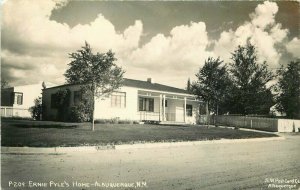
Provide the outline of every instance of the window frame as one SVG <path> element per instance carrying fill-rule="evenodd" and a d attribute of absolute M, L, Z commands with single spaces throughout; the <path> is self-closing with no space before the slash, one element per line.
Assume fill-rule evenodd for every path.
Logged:
<path fill-rule="evenodd" d="M 13 104 L 22 105 L 23 105 L 23 93 L 21 92 L 14 92 L 13 95 L 14 93 L 13 100 Z M 19 101 L 19 97 L 21 97 L 20 100 L 20 104 Z"/>
<path fill-rule="evenodd" d="M 126 108 L 126 92 L 114 92 L 110 95 L 111 107 L 114 108 Z"/>
<path fill-rule="evenodd" d="M 154 112 L 154 98 L 144 97 L 139 97 L 138 100 L 139 106 L 138 104 L 139 111 Z"/>

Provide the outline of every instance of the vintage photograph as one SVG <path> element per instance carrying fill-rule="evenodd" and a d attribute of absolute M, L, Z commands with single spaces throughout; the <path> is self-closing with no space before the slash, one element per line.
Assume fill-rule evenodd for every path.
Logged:
<path fill-rule="evenodd" d="M 173 190 L 230 189 L 253 189 L 296 190 L 300 187 L 300 1 L 127 1 L 73 0 L 1 0 L 1 190 L 12 190 L 75 189 L 82 190 L 122 189 Z"/>

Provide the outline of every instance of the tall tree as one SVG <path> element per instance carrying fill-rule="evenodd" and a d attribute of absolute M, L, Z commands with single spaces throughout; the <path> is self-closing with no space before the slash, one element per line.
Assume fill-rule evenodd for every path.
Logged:
<path fill-rule="evenodd" d="M 281 112 L 285 112 L 287 117 L 293 119 L 297 118 L 300 119 L 300 60 L 296 60 L 298 61 L 293 61 L 289 63 L 286 67 L 281 66 L 281 67 L 278 71 L 278 80 L 277 89 L 278 95 L 276 99 L 277 103 L 276 106 L 277 110 Z"/>
<path fill-rule="evenodd" d="M 186 90 L 189 92 L 191 91 L 191 83 L 190 78 L 188 78 Z"/>
<path fill-rule="evenodd" d="M 95 102 L 95 98 L 99 98 L 111 93 L 122 85 L 123 75 L 125 71 L 115 63 L 116 59 L 114 53 L 110 50 L 105 53 L 98 53 L 94 54 L 89 44 L 85 41 L 85 46 L 73 53 L 70 53 L 71 62 L 69 63 L 69 67 L 64 74 L 68 83 L 73 84 L 80 84 L 89 86 L 89 90 L 92 95 L 92 130 L 94 130 Z"/>
<path fill-rule="evenodd" d="M 226 69 L 226 65 L 222 65 L 223 61 L 222 62 L 219 58 L 215 59 L 210 56 L 205 62 L 204 67 L 200 68 L 198 73 L 196 74 L 197 80 L 193 82 L 191 86 L 191 90 L 198 98 L 207 102 L 208 104 L 208 111 L 213 111 L 218 114 L 220 105 L 224 104 L 226 98 L 227 98 L 230 82 Z M 224 108 L 221 112 L 225 112 Z"/>
<path fill-rule="evenodd" d="M 267 83 L 273 79 L 274 75 L 268 70 L 266 62 L 259 64 L 257 61 L 257 53 L 255 48 L 252 44 L 248 42 L 245 46 L 239 46 L 232 54 L 231 62 L 229 71 L 232 79 L 233 85 L 231 102 L 231 113 L 244 114 L 268 114 L 271 106 L 274 104 L 273 97 L 271 91 L 271 87 L 267 87 Z"/>

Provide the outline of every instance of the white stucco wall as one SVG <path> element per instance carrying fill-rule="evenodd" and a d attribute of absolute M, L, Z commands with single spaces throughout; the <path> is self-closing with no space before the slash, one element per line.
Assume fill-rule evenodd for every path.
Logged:
<path fill-rule="evenodd" d="M 19 92 L 23 93 L 23 101 L 22 105 L 19 105 L 15 102 L 13 105 L 14 108 L 23 108 L 27 109 L 32 106 L 34 105 L 34 100 L 39 97 L 42 97 L 42 84 L 32 84 L 34 85 L 30 85 L 18 86 L 14 87 L 14 92 Z"/>
<path fill-rule="evenodd" d="M 105 98 L 100 99 L 96 99 L 95 104 L 95 119 L 109 119 L 116 118 L 124 120 L 137 120 L 139 119 L 137 109 L 138 111 L 138 97 L 137 90 L 136 88 L 126 87 L 122 87 L 117 91 L 120 92 L 125 92 L 126 94 L 126 107 L 119 108 L 111 106 L 111 98 L 110 96 Z"/>
<path fill-rule="evenodd" d="M 188 117 L 187 115 L 186 119 L 186 123 L 192 124 L 196 124 L 198 122 L 199 116 L 199 102 L 191 101 L 187 101 L 187 105 L 188 104 L 192 105 L 192 110 L 193 108 L 192 115 L 193 116 Z"/>

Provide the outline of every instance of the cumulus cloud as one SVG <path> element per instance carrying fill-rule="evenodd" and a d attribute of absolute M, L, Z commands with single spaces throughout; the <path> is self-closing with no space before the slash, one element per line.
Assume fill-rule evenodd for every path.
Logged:
<path fill-rule="evenodd" d="M 52 77 L 55 73 L 60 74 L 66 69 L 66 65 L 69 53 L 74 51 L 83 45 L 85 40 L 89 42 L 95 51 L 106 51 L 111 49 L 118 54 L 125 55 L 133 49 L 138 48 L 140 37 L 142 33 L 142 22 L 138 20 L 122 32 L 117 31 L 112 23 L 106 19 L 103 15 L 99 14 L 95 20 L 88 24 L 84 25 L 79 24 L 72 28 L 65 24 L 50 20 L 51 11 L 66 4 L 49 0 L 38 1 L 26 0 L 12 0 L 4 3 L 3 8 L 2 47 L 3 50 L 1 54 L 2 64 L 8 72 L 2 72 L 2 76 L 6 78 L 20 78 L 27 75 L 27 83 L 31 83 L 31 79 L 38 77 L 33 75 L 33 71 L 41 71 L 43 75 L 38 75 L 42 79 Z M 14 65 L 30 65 L 29 69 L 18 69 Z M 63 76 L 58 76 L 60 83 L 63 83 Z"/>
<path fill-rule="evenodd" d="M 2 9 L 2 50 L 1 54 L 2 68 L 2 76 L 18 84 L 30 83 L 43 80 L 59 83 L 64 82 L 63 73 L 67 67 L 68 59 L 68 53 L 73 52 L 83 45 L 85 40 L 89 42 L 94 50 L 102 52 L 111 49 L 115 52 L 119 62 L 126 71 L 126 77 L 141 79 L 152 77 L 161 83 L 171 84 L 175 86 L 183 87 L 187 78 L 192 77 L 204 63 L 209 56 L 217 57 L 219 56 L 227 62 L 230 60 L 231 53 L 239 45 L 245 45 L 248 39 L 257 47 L 259 61 L 266 61 L 271 65 L 277 65 L 281 57 L 281 53 L 276 46 L 281 45 L 285 46 L 287 51 L 296 57 L 299 52 L 299 38 L 294 38 L 291 42 L 287 41 L 288 30 L 283 28 L 281 24 L 276 22 L 275 17 L 278 11 L 277 3 L 267 1 L 257 6 L 253 13 L 249 14 L 249 20 L 244 22 L 241 26 L 221 32 L 219 39 L 209 39 L 205 22 L 192 22 L 187 25 L 174 26 L 167 34 L 158 33 L 144 44 L 140 44 L 140 39 L 143 34 L 143 21 L 137 20 L 123 31 L 116 31 L 115 26 L 100 13 L 90 24 L 79 24 L 71 28 L 66 24 L 50 20 L 51 11 L 66 5 L 66 1 L 61 2 L 49 0 L 38 1 L 26 0 L 11 0 L 4 3 Z"/>
<path fill-rule="evenodd" d="M 245 45 L 248 40 L 257 47 L 259 61 L 267 61 L 269 65 L 277 66 L 281 56 L 281 53 L 277 50 L 276 45 L 280 43 L 284 43 L 284 40 L 287 36 L 288 30 L 282 28 L 281 24 L 275 22 L 275 16 L 278 11 L 278 7 L 276 3 L 267 1 L 262 4 L 260 4 L 256 7 L 255 12 L 250 14 L 251 22 L 247 21 L 242 25 L 238 27 L 235 31 L 231 29 L 232 30 L 222 32 L 219 40 L 216 42 L 214 50 L 216 54 L 220 56 L 227 61 L 229 61 L 231 56 L 230 52 L 231 52 L 239 45 Z"/>
<path fill-rule="evenodd" d="M 300 54 L 299 56 L 300 50 L 300 39 L 298 38 L 293 38 L 287 45 L 286 47 L 288 52 L 292 54 L 295 58 L 300 58 Z"/>
<path fill-rule="evenodd" d="M 207 34 L 205 22 L 192 22 L 188 25 L 182 25 L 174 27 L 167 36 L 162 34 L 158 34 L 155 36 L 147 43 L 140 48 L 134 50 L 128 58 L 127 62 L 135 66 L 136 67 L 144 69 L 143 73 L 147 73 L 150 76 L 154 76 L 161 81 L 172 84 L 176 83 L 176 79 L 182 83 L 182 81 L 186 81 L 188 77 L 193 77 L 195 73 L 206 58 L 213 55 L 213 53 L 206 50 L 210 42 Z M 173 73 L 174 79 L 170 73 Z"/>

